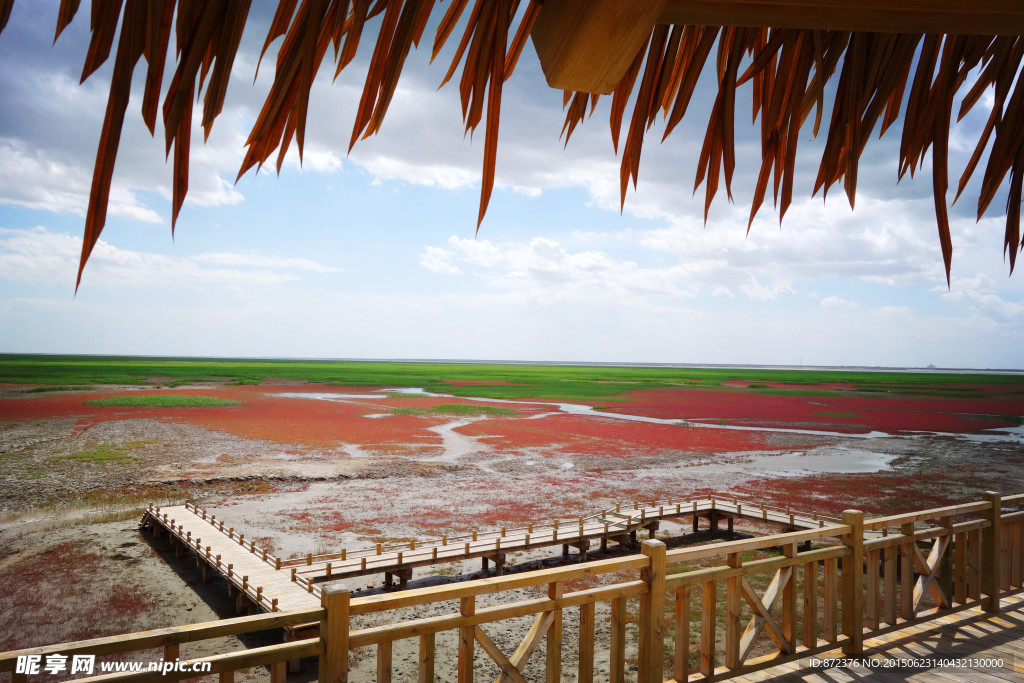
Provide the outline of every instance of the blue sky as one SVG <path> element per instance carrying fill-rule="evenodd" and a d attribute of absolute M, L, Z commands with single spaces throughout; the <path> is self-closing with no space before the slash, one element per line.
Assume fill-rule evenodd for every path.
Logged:
<path fill-rule="evenodd" d="M 1003 196 L 981 222 L 974 221 L 972 189 L 953 211 L 953 283 L 945 283 L 931 200 L 930 167 L 895 185 L 900 122 L 863 157 L 856 212 L 836 187 L 826 202 L 809 196 L 823 140 L 802 139 L 794 202 L 780 230 L 777 214 L 765 205 L 747 236 L 748 203 L 761 156 L 754 129 L 739 115 L 735 205 L 720 192 L 705 226 L 702 191 L 692 196 L 693 178 L 714 86 L 702 83 L 684 125 L 662 145 L 657 124 L 646 140 L 638 187 L 619 212 L 618 167 L 608 132 L 606 100 L 564 148 L 558 137 L 563 118 L 561 92 L 547 88 L 531 45 L 505 89 L 495 194 L 479 234 L 475 234 L 483 140 L 464 137 L 456 84 L 437 90 L 448 62 L 444 56 L 430 66 L 426 48 L 413 53 L 380 135 L 345 153 L 365 70 L 365 53 L 333 84 L 326 67 L 313 91 L 303 166 L 292 151 L 281 173 L 251 172 L 234 185 L 247 134 L 269 85 L 272 61 L 267 59 L 254 85 L 255 60 L 270 17 L 252 16 L 224 109 L 206 146 L 197 124 L 193 139 L 190 193 L 172 241 L 170 226 L 170 170 L 163 157 L 161 130 L 151 139 L 132 100 L 122 140 L 107 226 L 75 296 L 74 283 L 93 161 L 106 99 L 110 64 L 79 87 L 78 76 L 89 38 L 86 9 L 52 47 L 57 2 L 16 3 L 0 48 L 0 352 L 388 358 L 446 358 L 636 362 L 918 366 L 1024 368 L 1024 288 L 1002 257 Z M 951 186 L 971 152 L 984 111 L 956 127 L 951 142 Z"/>

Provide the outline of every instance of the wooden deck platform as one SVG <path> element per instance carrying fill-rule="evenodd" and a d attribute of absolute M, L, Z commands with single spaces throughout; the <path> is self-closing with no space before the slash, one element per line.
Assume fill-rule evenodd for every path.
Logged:
<path fill-rule="evenodd" d="M 860 659 L 883 660 L 1001 660 L 1001 665 L 985 667 L 939 666 L 934 664 L 928 666 L 891 668 L 862 666 L 827 668 L 811 666 L 809 660 L 805 659 L 730 679 L 743 682 L 766 681 L 773 683 L 812 682 L 818 683 L 860 681 L 934 683 L 973 682 L 998 683 L 1024 681 L 1024 594 L 1002 599 L 1002 614 L 988 614 L 976 608 L 944 616 L 928 622 L 864 641 L 864 652 Z M 842 653 L 838 650 L 817 656 L 820 660 L 842 658 Z"/>

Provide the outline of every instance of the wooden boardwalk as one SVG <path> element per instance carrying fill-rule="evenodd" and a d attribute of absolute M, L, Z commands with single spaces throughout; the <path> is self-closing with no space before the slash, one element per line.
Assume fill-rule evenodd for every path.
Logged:
<path fill-rule="evenodd" d="M 157 535 L 168 533 L 178 553 L 185 547 L 192 549 L 206 581 L 211 571 L 220 574 L 229 582 L 230 590 L 236 597 L 240 610 L 247 603 L 266 612 L 307 610 L 320 607 L 320 597 L 311 593 L 311 587 L 291 581 L 287 570 L 277 568 L 278 560 L 261 548 L 234 534 L 232 530 L 226 531 L 207 515 L 199 513 L 192 505 L 147 509 L 140 524 Z"/>
<path fill-rule="evenodd" d="M 284 567 L 295 567 L 299 578 L 318 583 L 374 574 L 385 574 L 385 584 L 390 585 L 394 576 L 403 588 L 416 567 L 480 558 L 485 570 L 492 560 L 496 566 L 496 575 L 502 575 L 506 554 L 562 546 L 562 555 L 568 557 L 570 548 L 577 548 L 581 560 L 586 560 L 589 549 L 596 542 L 603 551 L 609 543 L 636 547 L 638 531 L 646 530 L 652 538 L 662 521 L 690 517 L 693 531 L 698 532 L 699 520 L 706 519 L 711 530 L 718 531 L 722 521 L 732 533 L 735 518 L 743 518 L 771 523 L 790 530 L 823 528 L 838 522 L 812 513 L 799 513 L 741 501 L 710 497 L 688 498 L 621 505 L 584 517 L 532 524 L 514 529 L 506 528 L 424 541 L 414 541 L 398 546 L 378 545 L 374 547 L 284 561 Z"/>
<path fill-rule="evenodd" d="M 917 683 L 951 683 L 955 681 L 997 683 L 1024 681 L 1024 594 L 1002 599 L 1002 614 L 988 614 L 976 608 L 944 616 L 928 622 L 864 641 L 864 652 L 860 659 L 879 660 L 1000 660 L 997 666 L 942 666 L 934 665 L 893 668 L 856 666 L 845 668 L 822 668 L 805 659 L 730 679 L 743 682 L 768 681 L 774 683 L 807 682 L 842 682 L 868 680 L 882 683 L 910 681 Z M 817 656 L 821 660 L 842 658 L 842 653 L 837 650 Z"/>
<path fill-rule="evenodd" d="M 211 570 L 227 579 L 241 606 L 243 597 L 264 611 L 303 610 L 320 605 L 320 583 L 383 573 L 387 587 L 397 578 L 400 588 L 405 588 L 415 568 L 479 558 L 485 571 L 493 560 L 496 574 L 502 576 L 506 554 L 560 546 L 565 557 L 574 547 L 584 561 L 593 543 L 605 550 L 609 542 L 635 548 L 639 531 L 647 531 L 652 538 L 662 521 L 690 518 L 693 531 L 697 532 L 702 518 L 713 532 L 719 530 L 721 521 L 731 533 L 736 518 L 762 521 L 791 530 L 825 528 L 838 521 L 818 515 L 725 498 L 688 496 L 677 499 L 620 505 L 583 517 L 532 524 L 515 529 L 503 528 L 398 545 L 381 545 L 287 560 L 275 557 L 241 535 L 210 511 L 188 504 L 162 508 L 149 507 L 139 525 L 169 535 L 179 552 L 184 546 L 195 552 L 206 579 Z"/>

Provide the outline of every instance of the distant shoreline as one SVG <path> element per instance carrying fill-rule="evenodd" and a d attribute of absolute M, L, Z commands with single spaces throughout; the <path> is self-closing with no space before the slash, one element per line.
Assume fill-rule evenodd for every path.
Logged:
<path fill-rule="evenodd" d="M 144 361 L 148 360 L 165 361 L 179 360 L 193 362 L 313 362 L 336 363 L 394 363 L 535 366 L 556 366 L 630 368 L 730 369 L 739 370 L 816 371 L 869 372 L 912 372 L 916 373 L 1024 375 L 1024 368 L 988 368 L 913 366 L 822 365 L 748 364 L 657 362 L 541 360 L 435 358 L 376 358 L 354 357 L 282 357 L 260 356 L 204 356 L 145 354 L 133 355 L 99 354 L 29 353 L 7 352 L 0 354 L 0 362 L 18 358 L 61 359 L 72 359 Z"/>

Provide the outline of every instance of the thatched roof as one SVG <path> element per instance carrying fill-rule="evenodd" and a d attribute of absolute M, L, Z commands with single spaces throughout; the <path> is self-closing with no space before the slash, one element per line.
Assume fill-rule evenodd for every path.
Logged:
<path fill-rule="evenodd" d="M 432 59 L 450 39 L 459 41 L 444 83 L 457 76 L 466 130 L 485 124 L 483 176 L 478 222 L 484 218 L 494 181 L 502 89 L 532 32 L 549 83 L 564 90 L 566 140 L 596 104 L 600 92 L 611 94 L 611 137 L 621 157 L 620 181 L 623 200 L 630 181 L 636 182 L 645 135 L 659 114 L 667 118 L 664 136 L 670 135 L 685 115 L 696 84 L 709 59 L 715 66 L 719 88 L 696 167 L 695 190 L 704 184 L 705 216 L 723 178 L 729 197 L 736 163 L 733 134 L 737 88 L 752 88 L 754 115 L 760 118 L 762 162 L 750 209 L 751 222 L 769 191 L 782 217 L 791 203 L 800 127 L 811 116 L 815 135 L 827 124 L 826 141 L 813 191 L 825 193 L 838 182 L 854 205 L 860 156 L 876 128 L 882 134 L 903 116 L 898 174 L 916 173 L 931 149 L 936 223 L 948 280 L 952 253 L 947 206 L 947 155 L 952 116 L 962 119 L 991 87 L 995 99 L 972 156 L 958 182 L 957 199 L 976 172 L 982 175 L 976 213 L 980 219 L 1010 174 L 1004 246 L 1012 271 L 1021 241 L 1020 209 L 1024 171 L 1024 87 L 1017 76 L 1024 54 L 1024 2 L 1008 0 L 629 0 L 526 0 L 452 0 L 446 9 L 433 0 L 280 0 L 260 57 L 277 38 L 284 37 L 277 54 L 274 82 L 250 134 L 239 176 L 275 157 L 278 170 L 293 139 L 302 153 L 310 89 L 327 54 L 336 75 L 350 65 L 361 40 L 374 44 L 349 146 L 379 131 L 411 47 L 418 45 L 433 12 L 443 12 L 434 36 Z M 252 0 L 125 0 L 93 0 L 90 10 L 92 38 L 82 73 L 83 81 L 107 60 L 120 25 L 106 115 L 98 148 L 78 278 L 104 226 L 112 174 L 135 65 L 144 57 L 148 70 L 140 113 L 152 133 L 161 113 L 167 150 L 174 157 L 172 227 L 187 193 L 192 104 L 202 96 L 202 121 L 207 137 L 221 108 Z M 61 0 L 55 35 L 59 36 L 79 9 L 80 0 Z M 177 66 L 166 90 L 161 83 L 173 31 Z M 0 0 L 0 31 L 6 26 L 14 0 Z M 619 150 L 622 121 L 627 121 L 625 141 Z"/>

